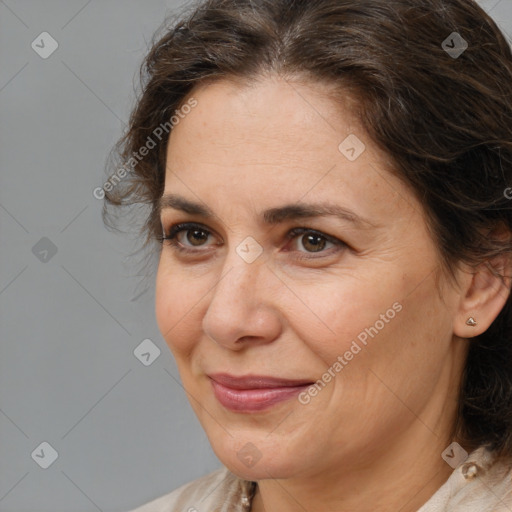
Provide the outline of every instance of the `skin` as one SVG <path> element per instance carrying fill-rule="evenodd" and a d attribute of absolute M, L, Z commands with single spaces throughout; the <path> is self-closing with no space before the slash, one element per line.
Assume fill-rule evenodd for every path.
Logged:
<path fill-rule="evenodd" d="M 440 456 L 450 443 L 457 402 L 457 391 L 469 341 L 465 339 L 485 331 L 505 303 L 507 294 L 492 273 L 459 268 L 455 286 L 441 271 L 438 250 L 427 229 L 423 209 L 409 189 L 386 169 L 387 156 L 372 143 L 351 114 L 349 98 L 344 106 L 330 100 L 326 89 L 313 84 L 290 82 L 273 75 L 246 86 L 226 79 L 192 91 L 198 105 L 174 127 L 169 140 L 164 194 L 172 193 L 207 206 L 215 213 L 211 218 L 167 208 L 161 211 L 163 231 L 180 222 L 197 222 L 207 231 L 194 238 L 194 229 L 179 233 L 177 242 L 195 253 L 182 254 L 168 241 L 163 242 L 156 282 L 156 314 L 158 325 L 176 360 L 184 388 L 218 458 L 236 475 L 259 483 L 252 511 L 415 512 L 442 484 L 453 470 Z M 402 308 L 306 406 L 294 397 L 258 414 L 227 411 L 215 398 L 207 373 L 224 372 L 237 376 L 252 374 L 317 381 L 363 331 L 374 324 L 397 302 Z M 272 226 L 263 223 L 262 211 L 298 201 L 305 203 L 327 202 L 349 209 L 371 223 L 360 225 L 333 217 L 290 219 Z M 326 244 L 316 253 L 306 232 L 287 240 L 286 233 L 303 226 L 340 240 L 347 245 Z M 349 161 L 337 147 L 350 134 L 355 134 L 367 148 L 355 161 Z M 253 263 L 246 262 L 235 250 L 250 235 L 264 251 Z M 253 467 L 246 466 L 236 455 L 249 442 L 261 457 Z M 476 328 L 464 324 L 469 315 L 478 319 Z"/>

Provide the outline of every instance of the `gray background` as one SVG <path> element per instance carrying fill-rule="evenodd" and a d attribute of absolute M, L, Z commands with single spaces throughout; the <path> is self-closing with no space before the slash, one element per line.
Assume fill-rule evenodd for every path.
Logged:
<path fill-rule="evenodd" d="M 219 465 L 180 385 L 176 367 L 155 323 L 153 280 L 143 281 L 137 260 L 128 256 L 138 245 L 132 237 L 113 234 L 104 229 L 100 215 L 102 204 L 91 192 L 105 182 L 104 167 L 108 151 L 119 136 L 133 104 L 138 68 L 155 29 L 183 3 L 170 0 L 0 0 L 0 231 L 0 311 L 1 315 L 0 400 L 0 512 L 126 511 L 215 469 Z M 512 30 L 512 0 L 488 0 L 481 2 L 511 39 Z M 162 353 L 146 367 L 133 353 L 144 339 L 150 339 Z M 30 46 L 35 39 L 47 52 L 50 42 L 37 37 L 46 31 L 58 42 L 58 49 L 45 60 Z M 39 466 L 51 461 L 51 451 L 40 443 L 48 442 L 59 455 L 46 470 Z"/>

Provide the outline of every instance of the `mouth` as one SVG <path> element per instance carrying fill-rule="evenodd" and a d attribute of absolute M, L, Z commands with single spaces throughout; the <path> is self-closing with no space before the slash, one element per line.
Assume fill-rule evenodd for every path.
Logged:
<path fill-rule="evenodd" d="M 277 404 L 290 399 L 299 394 L 315 382 L 311 381 L 283 379 L 265 376 L 251 375 L 237 377 L 226 374 L 212 374 L 209 375 L 215 396 L 222 406 L 230 410 L 236 412 L 244 412 L 248 413 L 262 411 L 268 409 Z"/>

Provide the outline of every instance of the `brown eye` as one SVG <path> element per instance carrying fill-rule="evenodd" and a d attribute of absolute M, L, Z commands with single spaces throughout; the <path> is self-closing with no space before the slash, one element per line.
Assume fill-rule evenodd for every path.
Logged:
<path fill-rule="evenodd" d="M 169 231 L 159 238 L 162 243 L 166 242 L 170 246 L 179 251 L 184 253 L 189 252 L 195 252 L 197 253 L 206 251 L 202 247 L 206 248 L 213 244 L 209 243 L 211 237 L 210 243 L 214 241 L 214 234 L 209 230 L 197 224 L 185 223 L 177 224 L 170 227 Z M 200 251 L 196 251 L 195 248 L 201 248 Z"/>
<path fill-rule="evenodd" d="M 332 256 L 340 251 L 342 251 L 348 247 L 343 241 L 335 237 L 323 233 L 310 228 L 302 227 L 297 227 L 288 232 L 287 237 L 291 242 L 291 246 L 296 258 L 302 260 Z M 289 247 L 286 252 L 290 251 Z"/>
<path fill-rule="evenodd" d="M 209 235 L 206 231 L 199 229 L 190 229 L 185 231 L 182 231 L 186 233 L 186 238 L 189 243 L 194 246 L 200 246 L 208 240 Z"/>
<path fill-rule="evenodd" d="M 303 247 L 309 252 L 320 252 L 325 249 L 327 241 L 324 237 L 320 235 L 315 233 L 307 234 L 302 236 L 301 241 Z"/>

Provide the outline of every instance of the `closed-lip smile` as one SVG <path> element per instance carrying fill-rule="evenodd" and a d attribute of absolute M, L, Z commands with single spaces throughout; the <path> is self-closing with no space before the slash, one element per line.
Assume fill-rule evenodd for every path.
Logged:
<path fill-rule="evenodd" d="M 269 408 L 298 394 L 305 388 L 311 385 L 313 381 L 301 379 L 287 379 L 257 375 L 233 376 L 225 373 L 209 374 L 215 396 L 220 403 L 228 409 L 237 412 L 258 412 Z"/>

